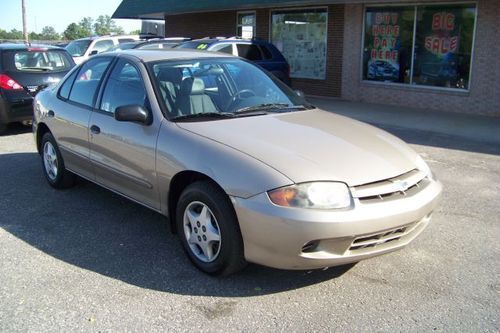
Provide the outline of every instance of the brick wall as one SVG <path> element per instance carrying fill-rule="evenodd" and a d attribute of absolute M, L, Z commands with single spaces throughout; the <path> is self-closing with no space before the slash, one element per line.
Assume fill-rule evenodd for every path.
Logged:
<path fill-rule="evenodd" d="M 386 86 L 376 85 L 361 81 L 361 63 L 363 8 L 362 4 L 345 5 L 345 24 L 342 75 L 342 98 L 349 100 L 383 104 L 402 105 L 430 110 L 482 114 L 500 116 L 500 30 L 497 25 L 500 20 L 500 2 L 496 0 L 478 0 L 478 6 L 477 25 L 470 86 L 470 92 L 441 91 L 429 89 L 405 86 Z"/>
<path fill-rule="evenodd" d="M 327 47 L 327 57 L 326 80 L 292 79 L 292 85 L 294 89 L 299 89 L 303 91 L 307 94 L 324 96 L 337 97 L 341 97 L 342 66 L 344 23 L 344 5 L 332 5 L 328 6 L 328 14 L 329 12 L 327 34 L 328 38 Z M 222 12 L 217 12 L 194 14 L 170 15 L 165 17 L 166 23 L 166 32 L 167 36 L 185 36 L 195 38 L 200 38 L 208 36 L 232 36 L 236 34 L 236 11 L 224 11 Z M 256 37 L 265 40 L 269 40 L 270 30 L 270 15 L 272 9 L 256 9 Z"/>

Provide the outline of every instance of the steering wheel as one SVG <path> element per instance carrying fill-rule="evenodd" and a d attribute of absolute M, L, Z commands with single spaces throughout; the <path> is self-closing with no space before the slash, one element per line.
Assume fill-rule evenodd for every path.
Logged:
<path fill-rule="evenodd" d="M 238 104 L 240 100 L 245 99 L 256 96 L 256 94 L 253 90 L 249 89 L 242 89 L 235 93 L 232 98 L 228 108 L 230 111 L 236 105 Z"/>

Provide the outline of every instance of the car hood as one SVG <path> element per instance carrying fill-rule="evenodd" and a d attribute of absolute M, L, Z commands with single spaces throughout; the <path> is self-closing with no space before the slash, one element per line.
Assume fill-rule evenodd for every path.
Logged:
<path fill-rule="evenodd" d="M 341 181 L 351 186 L 355 186 L 394 177 L 414 169 L 417 155 L 407 144 L 386 132 L 366 124 L 328 112 L 316 109 L 305 111 L 204 122 L 181 122 L 177 123 L 181 128 L 231 147 L 255 158 L 280 172 L 296 183 L 311 181 Z M 246 171 L 241 170 L 242 178 Z"/>

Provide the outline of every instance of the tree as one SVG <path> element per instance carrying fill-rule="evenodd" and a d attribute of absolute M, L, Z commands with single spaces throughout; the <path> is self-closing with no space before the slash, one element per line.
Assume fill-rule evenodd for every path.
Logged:
<path fill-rule="evenodd" d="M 73 40 L 81 38 L 87 37 L 91 34 L 86 34 L 86 31 L 82 27 L 80 24 L 72 23 L 70 24 L 69 24 L 65 31 L 63 33 L 64 38 L 68 40 Z"/>
<path fill-rule="evenodd" d="M 52 26 L 44 26 L 41 33 L 41 38 L 44 40 L 58 40 L 60 39 L 60 35 L 55 30 Z"/>
<path fill-rule="evenodd" d="M 137 30 L 130 31 L 129 34 L 132 35 L 140 35 L 141 33 L 141 29 L 137 29 Z"/>
<path fill-rule="evenodd" d="M 93 19 L 90 17 L 84 17 L 79 23 L 79 25 L 81 29 L 81 33 L 85 35 L 86 36 L 91 36 L 93 32 Z"/>
<path fill-rule="evenodd" d="M 35 32 L 30 32 L 29 35 L 29 40 L 32 41 L 41 40 L 45 38 L 42 38 L 41 34 L 39 34 Z"/>
<path fill-rule="evenodd" d="M 22 31 L 20 31 L 16 29 L 12 29 L 11 31 L 6 33 L 5 35 L 5 39 L 16 40 L 21 40 L 23 39 L 23 35 Z"/>
<path fill-rule="evenodd" d="M 120 27 L 116 25 L 115 21 L 113 21 L 109 15 L 100 15 L 96 20 L 96 21 L 93 26 L 94 26 L 94 30 L 97 35 L 107 35 L 111 33 L 122 34 L 124 33 L 123 29 Z"/>

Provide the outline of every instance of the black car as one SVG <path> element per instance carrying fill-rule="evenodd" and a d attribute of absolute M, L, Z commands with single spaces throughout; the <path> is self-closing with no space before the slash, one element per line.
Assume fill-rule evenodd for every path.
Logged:
<path fill-rule="evenodd" d="M 73 59 L 66 50 L 58 47 L 44 45 L 30 46 L 23 44 L 0 44 L 0 134 L 4 131 L 9 123 L 31 121 L 33 116 L 32 102 L 34 97 L 38 91 L 52 84 L 59 82 L 71 68 L 75 66 Z"/>

